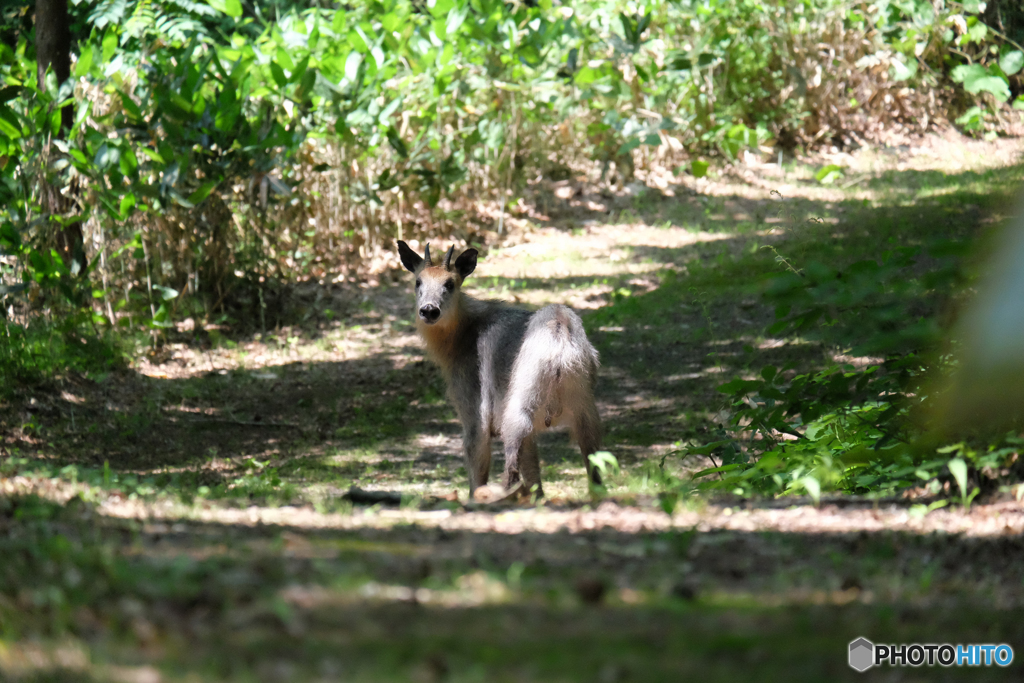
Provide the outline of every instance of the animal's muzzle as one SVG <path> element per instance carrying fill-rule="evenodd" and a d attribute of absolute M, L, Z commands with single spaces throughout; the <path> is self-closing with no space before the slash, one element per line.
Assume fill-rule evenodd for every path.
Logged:
<path fill-rule="evenodd" d="M 441 311 L 436 305 L 428 304 L 421 307 L 419 311 L 420 318 L 427 324 L 433 324 L 439 319 Z"/>

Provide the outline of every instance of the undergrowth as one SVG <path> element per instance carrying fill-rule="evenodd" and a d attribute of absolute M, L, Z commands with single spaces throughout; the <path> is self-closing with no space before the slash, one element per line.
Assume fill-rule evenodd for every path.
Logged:
<path fill-rule="evenodd" d="M 634 179 L 674 182 L 681 175 L 705 176 L 712 157 L 729 164 L 746 153 L 791 159 L 800 150 L 886 139 L 895 127 L 926 131 L 931 121 L 956 119 L 971 134 L 995 134 L 1011 120 L 1024 64 L 1020 11 L 1007 2 L 935 3 L 925 0 L 857 5 L 837 0 L 754 3 L 733 0 L 633 3 L 615 1 L 510 3 L 482 0 L 356 2 L 340 7 L 224 2 L 145 2 L 71 3 L 73 77 L 59 84 L 53 74 L 38 79 L 34 36 L 21 12 L 0 16 L 6 40 L 0 47 L 0 250 L 0 303 L 27 317 L 49 310 L 39 302 L 57 272 L 76 308 L 89 311 L 98 325 L 160 334 L 181 319 L 220 324 L 265 317 L 277 284 L 299 280 L 333 281 L 382 266 L 372 257 L 396 238 L 454 237 L 470 244 L 503 238 L 512 207 L 541 182 L 579 180 L 620 188 Z M 843 172 L 829 165 L 822 182 Z"/>
<path fill-rule="evenodd" d="M 78 316 L 71 315 L 55 324 L 43 319 L 32 320 L 26 325 L 12 324 L 4 320 L 0 332 L 0 389 L 0 398 L 13 396 L 24 388 L 72 373 L 87 377 L 100 378 L 112 371 L 125 366 L 133 348 L 132 339 L 97 330 Z"/>
<path fill-rule="evenodd" d="M 747 367 L 717 388 L 723 400 L 708 407 L 713 419 L 707 428 L 684 433 L 675 451 L 659 460 L 643 463 L 630 486 L 660 493 L 669 506 L 691 494 L 730 494 L 745 497 L 808 496 L 816 502 L 829 493 L 885 497 L 906 495 L 920 502 L 918 513 L 955 501 L 966 507 L 979 495 L 1024 495 L 1018 461 L 1024 442 L 1021 431 L 948 434 L 934 420 L 958 355 L 951 322 L 970 298 L 976 275 L 973 257 L 979 241 L 974 227 L 959 219 L 965 205 L 997 202 L 998 192 L 982 197 L 967 186 L 916 204 L 917 221 L 848 201 L 842 203 L 842 221 L 825 233 L 820 217 L 786 215 L 786 237 L 765 245 L 753 240 L 740 252 L 723 252 L 687 263 L 687 276 L 666 272 L 659 288 L 650 294 L 625 298 L 590 315 L 591 324 L 625 326 L 656 346 L 679 343 L 670 321 L 682 301 L 701 313 L 707 325 L 685 332 L 691 343 L 708 343 L 706 366 L 722 371 L 717 343 L 739 344 L 736 338 L 723 339 L 710 310 L 750 296 L 760 297 L 775 312 L 762 337 L 742 341 Z M 792 347 L 792 362 L 758 363 L 758 345 L 768 348 Z M 654 319 L 663 321 L 644 333 L 638 326 Z M 679 466 L 698 472 L 680 477 Z"/>
<path fill-rule="evenodd" d="M 763 295 L 774 305 L 776 320 L 766 331 L 767 335 L 817 341 L 858 362 L 832 362 L 812 372 L 798 372 L 795 365 L 762 367 L 754 378 L 735 378 L 717 388 L 728 397 L 729 413 L 720 439 L 687 449 L 684 456 L 705 455 L 715 464 L 693 476 L 698 491 L 728 491 L 742 496 L 804 493 L 817 500 L 827 491 L 884 496 L 911 489 L 924 496 L 956 496 L 965 507 L 981 492 L 1008 491 L 1021 479 L 1015 465 L 1024 442 L 1018 430 L 1003 434 L 978 433 L 956 443 L 946 443 L 931 419 L 943 382 L 956 362 L 953 352 L 940 353 L 947 330 L 940 329 L 937 310 L 964 286 L 966 278 L 957 258 L 965 252 L 965 243 L 938 239 L 926 246 L 900 247 L 837 269 L 816 261 L 770 276 Z"/>

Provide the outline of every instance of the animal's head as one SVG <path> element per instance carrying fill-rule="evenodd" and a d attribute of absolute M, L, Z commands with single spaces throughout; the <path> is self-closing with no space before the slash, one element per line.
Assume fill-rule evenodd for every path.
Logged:
<path fill-rule="evenodd" d="M 403 241 L 398 241 L 398 248 L 401 260 L 405 268 L 416 275 L 416 307 L 420 321 L 432 326 L 454 309 L 460 295 L 462 282 L 475 270 L 478 253 L 476 249 L 466 249 L 453 263 L 454 245 L 449 249 L 440 264 L 436 265 L 432 263 L 429 246 L 426 247 L 424 256 L 420 257 Z"/>

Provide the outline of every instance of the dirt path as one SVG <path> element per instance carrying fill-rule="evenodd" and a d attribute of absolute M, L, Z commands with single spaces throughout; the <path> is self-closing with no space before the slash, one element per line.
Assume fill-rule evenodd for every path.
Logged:
<path fill-rule="evenodd" d="M 991 178 L 991 168 L 1016 161 L 1022 148 L 1017 141 L 969 142 L 937 138 L 905 148 L 822 159 L 845 165 L 844 189 L 813 182 L 814 165 L 737 167 L 735 176 L 612 193 L 582 184 L 557 184 L 516 220 L 513 238 L 485 250 L 470 293 L 532 305 L 561 301 L 580 309 L 603 361 L 598 396 L 609 449 L 623 466 L 604 499 L 592 499 L 583 484 L 583 467 L 563 432 L 547 435 L 541 443 L 546 502 L 518 507 L 467 507 L 458 426 L 437 372 L 425 359 L 412 327 L 410 283 L 397 267 L 375 273 L 372 287 L 298 285 L 287 293 L 289 317 L 263 335 L 241 337 L 220 329 L 183 332 L 124 374 L 88 379 L 67 378 L 0 406 L 5 448 L 0 466 L 0 554 L 13 559 L 0 569 L 0 680 L 160 681 L 229 680 L 603 680 L 743 680 L 755 666 L 762 680 L 835 680 L 855 676 L 846 665 L 846 643 L 860 635 L 887 642 L 1022 642 L 1024 634 L 1024 506 L 1006 495 L 965 511 L 952 507 L 927 513 L 906 499 L 759 501 L 666 496 L 665 476 L 681 478 L 708 462 L 679 457 L 680 446 L 716 428 L 724 403 L 717 384 L 767 363 L 815 365 L 831 357 L 829 348 L 764 336 L 774 313 L 760 298 L 759 281 L 735 266 L 743 255 L 787 252 L 800 236 L 852 247 L 867 238 L 861 226 L 885 217 L 930 222 L 931 213 L 970 231 L 1001 217 L 1006 197 L 968 206 L 928 208 L 927 197 Z M 920 680 L 928 674 L 998 680 L 1007 670 L 893 670 L 891 680 Z M 402 505 L 354 505 L 343 496 L 352 487 L 403 494 Z"/>

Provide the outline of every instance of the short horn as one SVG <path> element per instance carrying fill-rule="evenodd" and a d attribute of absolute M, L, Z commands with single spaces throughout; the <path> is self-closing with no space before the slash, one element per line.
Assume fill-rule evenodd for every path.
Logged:
<path fill-rule="evenodd" d="M 432 264 L 429 247 L 429 242 L 425 248 L 425 252 L 424 259 L 428 267 L 433 265 Z"/>
<path fill-rule="evenodd" d="M 452 245 L 446 254 L 444 261 L 444 266 L 446 270 L 450 270 L 450 265 L 451 261 L 454 251 L 454 245 Z"/>

